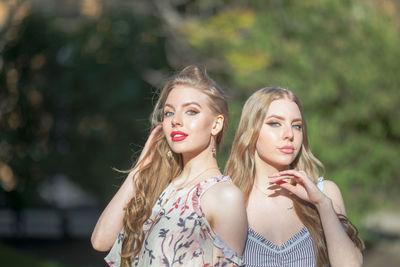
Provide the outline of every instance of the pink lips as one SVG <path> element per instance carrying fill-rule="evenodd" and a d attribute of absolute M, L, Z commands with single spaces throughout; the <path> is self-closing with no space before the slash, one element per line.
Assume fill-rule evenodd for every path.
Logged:
<path fill-rule="evenodd" d="M 280 151 L 285 154 L 293 154 L 294 152 L 294 147 L 292 146 L 282 146 L 284 147 L 280 147 L 279 150 Z"/>
<path fill-rule="evenodd" d="M 174 131 L 169 135 L 172 137 L 172 141 L 176 142 L 177 141 L 181 141 L 185 139 L 189 135 L 185 133 L 180 131 Z"/>

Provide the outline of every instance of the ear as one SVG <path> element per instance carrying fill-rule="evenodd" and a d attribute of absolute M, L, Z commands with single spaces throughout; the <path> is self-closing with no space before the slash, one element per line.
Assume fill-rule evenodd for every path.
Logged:
<path fill-rule="evenodd" d="M 220 115 L 217 115 L 214 120 L 213 126 L 211 130 L 211 134 L 214 136 L 218 135 L 222 130 L 224 125 L 224 117 L 221 113 Z"/>

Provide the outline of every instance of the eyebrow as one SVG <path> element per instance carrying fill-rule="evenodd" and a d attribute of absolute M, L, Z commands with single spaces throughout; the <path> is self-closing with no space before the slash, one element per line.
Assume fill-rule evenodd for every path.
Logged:
<path fill-rule="evenodd" d="M 273 118 L 279 119 L 281 120 L 285 120 L 285 118 L 278 115 L 273 115 L 269 116 L 266 118 L 267 120 Z M 299 121 L 302 122 L 302 119 L 300 118 L 296 118 L 291 122 L 295 122 Z"/>
<path fill-rule="evenodd" d="M 190 102 L 187 102 L 182 105 L 184 107 L 192 105 L 195 105 L 198 106 L 201 110 L 202 106 L 200 104 L 194 101 Z M 169 106 L 168 107 L 174 108 L 173 106 L 167 103 L 166 102 L 165 107 Z"/>

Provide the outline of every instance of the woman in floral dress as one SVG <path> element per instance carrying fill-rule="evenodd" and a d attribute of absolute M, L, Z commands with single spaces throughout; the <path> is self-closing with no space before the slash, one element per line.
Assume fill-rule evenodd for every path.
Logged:
<path fill-rule="evenodd" d="M 152 116 L 153 129 L 137 162 L 130 171 L 126 180 L 101 215 L 92 234 L 92 244 L 95 249 L 102 251 L 111 250 L 105 260 L 111 266 L 239 266 L 243 264 L 241 257 L 247 234 L 247 223 L 244 198 L 240 190 L 233 185 L 229 177 L 221 175 L 216 159 L 216 152 L 226 130 L 229 113 L 225 95 L 216 83 L 200 67 L 188 66 L 168 81 L 161 92 Z"/>

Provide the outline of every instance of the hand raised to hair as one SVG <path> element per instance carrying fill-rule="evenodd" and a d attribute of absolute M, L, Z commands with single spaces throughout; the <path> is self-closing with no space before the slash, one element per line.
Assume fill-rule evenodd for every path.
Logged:
<path fill-rule="evenodd" d="M 162 124 L 160 123 L 152 130 L 149 136 L 139 157 L 138 162 L 141 166 L 145 166 L 151 162 L 151 158 L 147 157 L 145 160 L 144 158 L 148 153 L 148 152 L 155 140 L 155 138 L 157 135 L 162 129 Z"/>
<path fill-rule="evenodd" d="M 320 191 L 316 185 L 307 175 L 304 171 L 290 170 L 286 170 L 270 175 L 269 176 L 271 184 L 275 184 L 287 190 L 295 195 L 300 198 L 315 205 L 319 204 L 326 198 L 325 194 Z M 285 181 L 285 179 L 293 179 L 297 184 L 293 185 Z"/>

